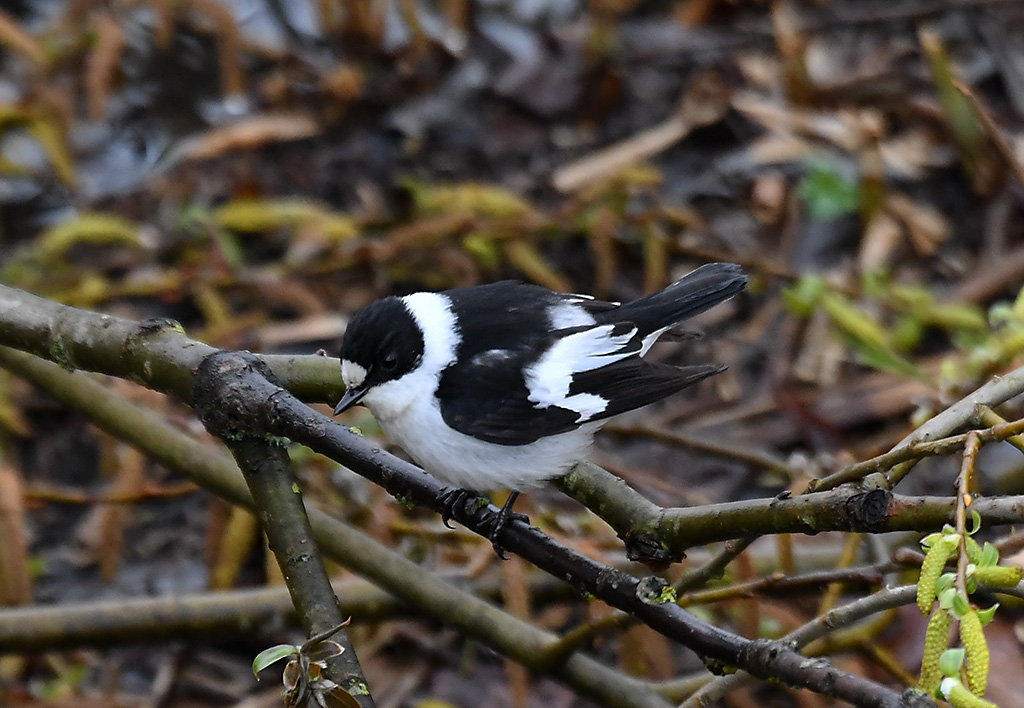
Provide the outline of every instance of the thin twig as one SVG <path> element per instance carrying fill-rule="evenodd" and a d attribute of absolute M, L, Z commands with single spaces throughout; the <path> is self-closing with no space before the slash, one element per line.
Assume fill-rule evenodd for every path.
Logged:
<path fill-rule="evenodd" d="M 198 492 L 201 488 L 193 482 L 181 482 L 163 485 L 150 484 L 137 491 L 126 492 L 114 490 L 96 494 L 48 483 L 40 483 L 26 484 L 23 493 L 24 499 L 35 502 L 88 505 L 101 504 L 133 504 L 152 499 L 174 498 Z"/>
<path fill-rule="evenodd" d="M 1016 178 L 1020 186 L 1024 189 L 1024 167 L 1017 158 L 1015 151 L 1003 134 L 1001 130 L 995 123 L 990 112 L 978 96 L 963 82 L 954 78 L 952 82 L 954 87 L 968 99 L 989 137 L 992 141 L 998 152 Z"/>
<path fill-rule="evenodd" d="M 608 423 L 603 427 L 603 432 L 629 436 L 638 436 L 681 447 L 737 461 L 776 472 L 788 480 L 794 472 L 784 461 L 768 451 L 752 449 L 744 444 L 732 441 L 720 442 L 701 435 L 693 435 L 660 427 L 614 423 Z"/>
<path fill-rule="evenodd" d="M 981 423 L 992 428 L 1009 425 L 1009 423 L 989 406 L 981 405 L 979 407 L 978 416 Z M 1006 436 L 1003 440 L 1012 445 L 1022 452 L 1024 452 L 1024 435 L 1018 434 Z"/>
<path fill-rule="evenodd" d="M 1006 440 L 1012 440 L 1024 432 L 1024 419 L 1008 422 L 1000 418 L 990 418 L 993 424 L 988 428 L 921 443 L 913 443 L 864 461 L 852 464 L 833 474 L 811 483 L 811 491 L 835 488 L 841 484 L 855 481 L 875 472 L 883 472 L 893 469 L 900 463 L 915 461 L 924 457 L 946 455 L 964 448 L 970 434 L 975 434 L 981 444 Z M 984 410 L 992 411 L 988 406 L 978 405 L 980 418 Z"/>
<path fill-rule="evenodd" d="M 831 610 L 786 635 L 783 640 L 798 649 L 841 628 L 848 626 L 869 616 L 913 602 L 916 596 L 916 585 L 881 590 L 867 597 Z M 742 671 L 734 674 L 715 679 L 685 701 L 680 708 L 695 708 L 712 704 L 723 697 L 728 691 L 751 678 Z"/>
<path fill-rule="evenodd" d="M 959 476 L 957 482 L 957 494 L 955 520 L 955 528 L 960 537 L 956 578 L 955 582 L 958 592 L 966 602 L 970 603 L 967 587 L 967 569 L 969 561 L 967 551 L 967 509 L 971 504 L 970 486 L 980 444 L 977 434 L 972 430 L 968 435 Z"/>
<path fill-rule="evenodd" d="M 1003 375 L 995 377 L 970 394 L 932 418 L 898 444 L 897 448 L 944 437 L 970 424 L 976 419 L 979 406 L 994 407 L 1024 392 L 1024 367 L 1020 367 Z M 884 475 L 882 480 L 890 489 L 900 482 L 906 471 L 891 470 L 888 475 Z"/>
<path fill-rule="evenodd" d="M 704 564 L 687 572 L 673 584 L 674 589 L 680 594 L 705 585 L 710 581 L 722 575 L 726 567 L 755 541 L 757 537 L 747 537 L 738 539 L 727 541 L 722 549 Z"/>
<path fill-rule="evenodd" d="M 876 584 L 881 582 L 881 574 L 878 568 L 873 566 L 864 566 L 855 568 L 844 568 L 808 573 L 790 577 L 780 573 L 708 590 L 679 593 L 676 603 L 683 607 L 712 604 L 739 598 L 749 598 L 761 595 L 788 594 L 798 590 L 816 588 L 832 583 L 844 583 Z M 615 611 L 598 619 L 579 625 L 564 635 L 560 641 L 550 647 L 547 659 L 552 661 L 584 646 L 595 637 L 616 630 L 639 624 L 638 620 L 625 612 Z"/>

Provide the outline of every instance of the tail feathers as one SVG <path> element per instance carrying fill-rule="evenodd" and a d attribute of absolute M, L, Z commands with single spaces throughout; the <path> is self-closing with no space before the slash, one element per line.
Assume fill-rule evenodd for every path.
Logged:
<path fill-rule="evenodd" d="M 726 300 L 745 288 L 748 280 L 737 264 L 725 263 L 711 263 L 698 268 L 662 290 L 629 303 L 624 304 L 614 310 L 596 314 L 598 321 L 630 321 L 636 324 L 642 337 L 669 327 L 697 315 Z"/>
<path fill-rule="evenodd" d="M 603 370 L 594 376 L 600 375 L 600 395 L 608 401 L 605 409 L 593 419 L 604 419 L 658 401 L 727 369 L 724 365 L 698 365 L 679 367 L 657 363 L 650 363 L 638 358 L 634 358 Z M 586 387 L 589 383 L 585 375 L 574 377 L 573 386 Z"/>
<path fill-rule="evenodd" d="M 675 369 L 676 390 L 691 386 L 705 379 L 726 371 L 729 367 L 725 365 L 709 364 L 697 365 L 675 367 L 670 367 Z"/>

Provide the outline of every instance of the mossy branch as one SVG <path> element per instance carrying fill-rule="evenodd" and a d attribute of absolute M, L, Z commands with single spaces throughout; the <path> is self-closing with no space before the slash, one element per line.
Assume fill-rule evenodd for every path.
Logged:
<path fill-rule="evenodd" d="M 558 544 L 535 529 L 514 522 L 502 534 L 498 542 L 555 575 L 571 579 L 575 585 L 636 616 L 669 637 L 720 663 L 743 667 L 755 675 L 840 696 L 852 702 L 892 706 L 906 705 L 895 693 L 873 682 L 838 670 L 827 664 L 808 668 L 802 658 L 784 646 L 768 642 L 752 642 L 701 622 L 674 603 L 662 601 L 657 582 L 649 578 L 643 580 L 597 563 Z M 247 371 L 243 385 L 251 397 L 245 410 L 257 414 L 252 426 L 295 439 L 342 462 L 371 479 L 417 503 L 440 508 L 443 488 L 421 471 L 387 454 L 297 401 L 282 388 L 266 380 L 259 372 Z M 458 520 L 479 533 L 488 533 L 494 523 L 495 508 L 472 508 L 468 505 L 454 514 Z M 368 544 L 349 543 L 335 549 L 343 556 L 358 554 Z M 365 559 L 370 577 L 380 572 L 380 555 Z M 423 586 L 423 575 L 418 572 L 415 580 L 406 584 Z M 67 358 L 78 366 L 85 357 L 76 355 Z M 0 299 L 9 298 L 9 289 L 5 289 Z M 191 386 L 187 386 L 188 400 L 192 400 Z M 75 313 L 67 307 L 65 314 Z M 185 348 L 188 342 L 177 342 Z"/>
<path fill-rule="evenodd" d="M 55 605 L 0 609 L 0 653 L 47 651 L 62 648 L 166 641 L 170 639 L 207 639 L 211 636 L 227 637 L 253 633 L 254 628 L 271 627 L 283 617 L 295 615 L 287 589 L 283 587 L 262 588 L 141 598 L 127 598 Z M 386 592 L 363 580 L 348 580 L 334 584 L 344 614 L 365 622 L 378 621 L 410 613 L 408 607 Z"/>
<path fill-rule="evenodd" d="M 652 503 L 612 474 L 591 463 L 581 463 L 555 484 L 588 507 L 613 527 L 635 557 L 649 558 L 655 553 L 678 559 L 687 548 L 708 543 L 769 534 L 788 533 L 814 534 L 826 531 L 878 532 L 897 531 L 930 531 L 953 522 L 956 502 L 954 497 L 908 496 L 893 494 L 883 489 L 842 488 L 790 497 L 737 501 L 683 508 L 662 508 Z M 977 498 L 972 506 L 987 525 L 1007 525 L 1017 523 L 1024 517 L 1024 496 Z"/>
<path fill-rule="evenodd" d="M 268 436 L 268 431 L 259 425 L 260 418 L 248 405 L 253 397 L 244 384 L 246 372 L 253 370 L 261 377 L 271 376 L 268 366 L 252 355 L 232 352 L 215 352 L 200 362 L 195 378 L 193 403 L 204 425 L 227 445 L 243 474 L 261 522 L 307 636 L 330 638 L 343 649 L 324 667 L 324 675 L 365 708 L 373 708 L 374 701 L 345 626 L 347 621 L 341 610 L 311 528 L 297 483 L 292 474 L 287 450 Z"/>
<path fill-rule="evenodd" d="M 107 646 L 129 643 L 147 643 L 186 639 L 207 639 L 211 636 L 226 637 L 252 635 L 254 631 L 277 631 L 283 618 L 293 618 L 295 613 L 287 588 L 279 586 L 176 595 L 79 602 L 55 605 L 0 608 L 0 654 L 19 652 L 37 652 L 86 646 Z M 370 623 L 411 616 L 413 608 L 390 593 L 363 579 L 352 578 L 332 582 L 342 614 L 352 618 L 353 623 Z M 564 602 L 578 596 L 567 585 L 539 572 L 529 578 L 529 594 L 534 603 Z M 470 581 L 461 574 L 445 577 L 450 582 L 457 583 L 478 596 L 493 602 L 501 601 L 502 585 L 495 577 Z"/>
<path fill-rule="evenodd" d="M 559 638 L 505 612 L 414 563 L 364 533 L 314 508 L 308 513 L 315 537 L 324 554 L 392 593 L 411 608 L 457 628 L 504 655 L 542 673 L 553 669 L 539 662 L 545 648 Z M 0 346 L 0 366 L 42 388 L 68 408 L 85 413 L 99 428 L 133 445 L 163 465 L 190 477 L 197 483 L 229 501 L 253 509 L 253 503 L 246 484 L 229 455 L 199 444 L 152 412 L 122 399 L 87 375 L 65 371 L 55 364 Z M 615 708 L 667 708 L 667 704 L 642 681 L 625 675 L 586 656 L 573 653 L 558 669 L 556 678 L 597 703 Z"/>

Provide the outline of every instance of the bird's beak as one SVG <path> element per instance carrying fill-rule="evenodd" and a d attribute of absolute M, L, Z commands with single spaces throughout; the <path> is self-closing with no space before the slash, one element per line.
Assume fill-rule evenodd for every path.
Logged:
<path fill-rule="evenodd" d="M 361 387 L 351 387 L 346 390 L 334 410 L 334 415 L 337 415 L 355 405 L 365 396 L 369 389 Z"/>

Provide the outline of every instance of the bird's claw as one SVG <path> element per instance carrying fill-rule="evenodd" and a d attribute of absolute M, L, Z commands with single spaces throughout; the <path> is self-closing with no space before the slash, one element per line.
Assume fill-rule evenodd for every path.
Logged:
<path fill-rule="evenodd" d="M 444 526 L 450 529 L 456 528 L 450 522 L 453 517 L 455 508 L 459 505 L 464 503 L 471 493 L 465 489 L 457 488 L 449 488 L 438 497 L 441 507 L 440 513 Z"/>
<path fill-rule="evenodd" d="M 509 560 L 499 542 L 498 538 L 507 526 L 514 521 L 521 521 L 529 525 L 529 517 L 525 514 L 513 511 L 513 506 L 519 492 L 513 492 L 495 516 L 488 537 L 496 554 L 503 560 Z M 454 529 L 450 522 L 453 518 L 455 509 L 476 494 L 469 490 L 458 488 L 448 488 L 439 495 L 440 513 L 444 525 L 450 529 Z"/>
<path fill-rule="evenodd" d="M 509 560 L 509 556 L 505 552 L 503 547 L 498 543 L 496 539 L 492 537 L 491 539 L 492 547 L 499 559 L 505 561 Z"/>
<path fill-rule="evenodd" d="M 522 521 L 529 524 L 529 517 L 525 514 L 513 511 L 514 502 L 518 496 L 519 492 L 512 492 L 507 500 L 496 515 L 488 537 L 492 544 L 493 549 L 500 559 L 505 560 L 509 560 L 498 540 L 499 536 L 509 524 L 515 521 Z"/>

